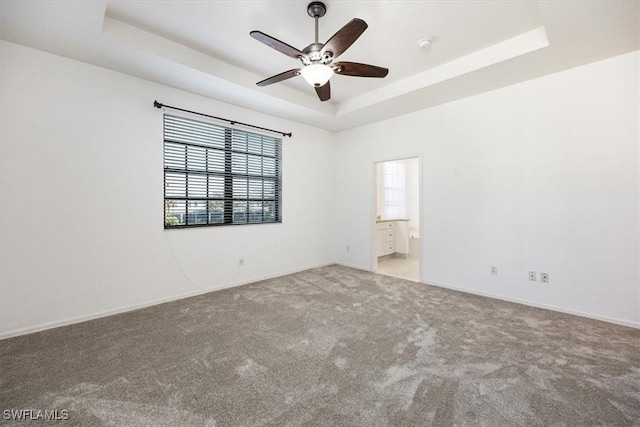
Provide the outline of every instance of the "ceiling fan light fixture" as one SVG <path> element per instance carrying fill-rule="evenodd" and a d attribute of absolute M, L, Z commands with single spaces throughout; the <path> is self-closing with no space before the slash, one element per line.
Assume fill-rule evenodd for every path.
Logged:
<path fill-rule="evenodd" d="M 328 101 L 331 97 L 331 88 L 329 81 L 334 74 L 345 76 L 382 78 L 387 76 L 389 69 L 371 65 L 352 62 L 333 62 L 337 58 L 355 42 L 369 26 L 363 19 L 355 18 L 350 21 L 339 30 L 324 44 L 318 41 L 318 20 L 326 13 L 326 7 L 323 2 L 315 1 L 308 5 L 307 12 L 315 21 L 315 41 L 302 50 L 298 49 L 260 31 L 255 30 L 250 32 L 250 36 L 260 42 L 292 58 L 302 62 L 302 67 L 289 70 L 255 83 L 261 87 L 280 82 L 301 75 L 313 87 L 320 101 Z"/>
<path fill-rule="evenodd" d="M 330 79 L 334 73 L 333 69 L 329 66 L 324 64 L 312 64 L 301 68 L 300 73 L 305 80 L 313 87 L 320 87 L 325 85 Z"/>

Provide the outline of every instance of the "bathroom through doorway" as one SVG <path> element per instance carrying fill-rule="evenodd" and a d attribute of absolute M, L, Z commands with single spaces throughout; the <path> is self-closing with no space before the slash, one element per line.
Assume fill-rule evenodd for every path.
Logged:
<path fill-rule="evenodd" d="M 404 159 L 375 162 L 376 202 L 374 271 L 386 275 L 419 282 L 420 277 L 420 163 L 418 156 Z"/>

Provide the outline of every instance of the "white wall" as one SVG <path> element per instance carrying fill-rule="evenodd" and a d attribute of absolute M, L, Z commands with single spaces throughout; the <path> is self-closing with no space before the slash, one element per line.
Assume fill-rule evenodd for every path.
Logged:
<path fill-rule="evenodd" d="M 385 190 L 384 167 L 384 162 L 376 163 L 375 169 L 376 167 L 376 218 L 385 219 Z"/>
<path fill-rule="evenodd" d="M 164 300 L 330 263 L 332 259 L 330 239 L 332 188 L 326 177 L 332 162 L 332 135 L 325 131 L 279 119 L 61 57 L 1 41 L 0 228 L 0 337 Z M 283 224 L 275 224 L 164 231 L 163 224 L 162 111 L 153 108 L 153 100 L 293 133 L 293 138 L 283 138 Z M 238 266 L 238 257 L 245 257 L 245 266 Z"/>
<path fill-rule="evenodd" d="M 277 275 L 335 261 L 369 270 L 373 263 L 374 161 L 423 155 L 423 215 L 423 281 L 640 326 L 639 139 L 638 52 L 611 59 L 335 135 L 139 79 L 2 41 L 0 47 L 0 337 Z M 151 105 L 155 100 L 294 133 L 293 139 L 284 138 L 284 222 L 280 224 L 164 231 L 162 215 L 162 113 Z M 527 282 L 527 270 L 550 273 L 550 285 Z M 499 276 L 490 276 L 489 265 L 498 265 Z M 326 170 L 332 170 L 334 183 L 326 181 Z M 246 261 L 242 268 L 237 261 L 241 255 Z"/>
<path fill-rule="evenodd" d="M 372 269 L 373 228 L 371 222 L 375 215 L 373 161 L 423 154 L 422 282 L 447 286 L 640 326 L 639 235 L 639 161 L 638 104 L 639 52 L 621 56 L 338 134 L 334 164 L 335 216 L 335 255 L 339 263 L 366 269 Z M 552 283 L 528 282 L 527 271 L 548 272 Z M 490 275 L 490 265 L 498 266 L 499 276 Z"/>
<path fill-rule="evenodd" d="M 406 194 L 407 205 L 408 231 L 414 235 L 419 236 L 419 183 L 419 158 L 412 158 L 405 160 L 406 174 L 406 184 L 407 196 Z"/>

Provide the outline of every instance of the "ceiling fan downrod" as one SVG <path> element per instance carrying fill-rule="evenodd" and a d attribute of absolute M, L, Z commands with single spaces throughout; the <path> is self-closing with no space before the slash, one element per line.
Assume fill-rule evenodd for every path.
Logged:
<path fill-rule="evenodd" d="M 311 17 L 315 19 L 315 44 L 319 44 L 319 18 L 324 16 L 326 12 L 326 7 L 324 3 L 316 1 L 309 3 L 307 9 L 308 13 Z"/>
<path fill-rule="evenodd" d="M 319 18 L 324 16 L 326 13 L 326 7 L 324 3 L 318 1 L 310 2 L 307 8 L 308 15 L 315 19 L 315 42 L 303 49 L 303 51 L 307 56 L 307 58 L 301 58 L 303 64 L 308 65 L 319 62 L 322 58 L 320 52 L 324 45 L 319 42 Z"/>

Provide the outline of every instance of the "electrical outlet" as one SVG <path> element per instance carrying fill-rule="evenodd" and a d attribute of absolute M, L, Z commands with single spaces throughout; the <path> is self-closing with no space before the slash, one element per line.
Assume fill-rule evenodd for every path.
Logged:
<path fill-rule="evenodd" d="M 492 275 L 497 275 L 498 273 L 498 271 L 497 266 L 491 266 L 491 267 L 490 271 Z"/>
<path fill-rule="evenodd" d="M 529 280 L 532 281 L 537 281 L 537 273 L 533 271 L 530 271 L 529 274 Z"/>
<path fill-rule="evenodd" d="M 239 265 L 244 265 L 244 258 L 239 258 Z"/>
<path fill-rule="evenodd" d="M 544 283 L 549 283 L 549 277 L 548 273 L 540 273 L 540 281 Z"/>

